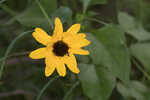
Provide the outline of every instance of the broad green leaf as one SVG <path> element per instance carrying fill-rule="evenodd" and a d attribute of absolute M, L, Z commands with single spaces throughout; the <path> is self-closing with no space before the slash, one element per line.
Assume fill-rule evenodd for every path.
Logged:
<path fill-rule="evenodd" d="M 136 100 L 149 100 L 150 98 L 150 94 L 149 96 L 150 90 L 150 89 L 145 86 L 145 85 L 140 82 L 136 81 L 131 81 L 130 83 L 125 85 L 120 83 L 118 83 L 117 88 L 119 92 L 120 92 L 123 97 L 127 99 L 127 98 L 132 97 L 136 98 Z"/>
<path fill-rule="evenodd" d="M 53 22 L 54 20 L 54 18 L 57 17 L 61 18 L 62 23 L 63 22 L 66 22 L 67 20 L 67 22 L 72 19 L 72 10 L 70 8 L 66 7 L 61 7 L 57 9 L 56 8 L 55 13 L 54 11 L 51 15 Z"/>
<path fill-rule="evenodd" d="M 78 76 L 81 82 L 82 87 L 85 94 L 86 95 L 92 100 L 108 100 L 109 96 L 111 95 L 112 91 L 115 86 L 115 78 L 112 76 L 111 75 L 108 70 L 106 70 L 103 66 L 99 66 L 97 67 L 92 64 L 79 64 L 80 72 L 80 74 Z"/>
<path fill-rule="evenodd" d="M 89 52 L 90 50 L 90 55 L 89 55 L 92 59 L 93 63 L 97 65 L 100 64 L 107 66 L 111 66 L 112 64 L 112 60 L 109 54 L 101 42 L 98 41 L 95 37 L 95 36 L 89 33 L 87 33 L 87 37 L 89 41 L 90 39 L 91 43 L 88 48 Z"/>
<path fill-rule="evenodd" d="M 139 43 L 132 45 L 130 48 L 132 55 L 133 55 L 140 60 L 140 61 L 144 66 L 147 70 L 149 73 L 150 71 L 150 43 Z"/>
<path fill-rule="evenodd" d="M 120 12 L 118 16 L 118 20 L 120 25 L 124 31 L 136 38 L 136 39 L 140 41 L 145 40 L 146 40 L 150 39 L 150 33 L 144 29 L 142 25 L 136 21 L 134 17 L 131 16 L 126 13 Z"/>
<path fill-rule="evenodd" d="M 26 26 L 27 26 L 31 27 L 29 26 L 35 27 L 39 26 L 50 27 L 48 22 L 47 20 L 41 11 L 40 7 L 39 6 L 36 2 L 33 2 L 24 12 L 17 16 L 16 17 L 17 20 L 22 24 Z M 43 7 L 49 16 L 57 7 L 57 3 L 56 0 L 41 0 L 40 2 Z"/>
<path fill-rule="evenodd" d="M 112 25 L 108 25 L 108 26 L 101 28 L 100 29 L 95 31 L 94 33 L 96 36 L 98 40 L 94 39 L 94 37 L 90 36 L 88 36 L 89 40 L 91 40 L 91 45 L 89 46 L 90 54 L 90 55 L 92 59 L 95 64 L 100 64 L 106 66 L 111 70 L 113 75 L 117 77 L 123 81 L 126 82 L 129 80 L 130 66 L 130 58 L 128 50 L 125 45 L 125 41 L 124 34 L 119 28 L 118 26 Z"/>

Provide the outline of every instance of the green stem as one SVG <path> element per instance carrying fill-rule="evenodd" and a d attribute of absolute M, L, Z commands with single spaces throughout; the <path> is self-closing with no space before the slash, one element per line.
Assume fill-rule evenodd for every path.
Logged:
<path fill-rule="evenodd" d="M 6 51 L 1 65 L 0 70 L 0 79 L 1 79 L 3 71 L 7 57 L 10 52 L 12 49 L 17 40 L 24 36 L 25 35 L 32 32 L 33 31 L 26 31 L 28 32 L 24 32 L 18 36 L 11 42 Z"/>
<path fill-rule="evenodd" d="M 48 82 L 42 89 L 38 95 L 36 99 L 36 100 L 40 100 L 41 97 L 44 92 L 48 87 L 55 79 L 59 78 L 59 76 L 55 76 L 55 77 L 48 81 Z"/>
<path fill-rule="evenodd" d="M 70 89 L 66 94 L 63 99 L 63 100 L 67 100 L 70 95 L 72 92 L 76 87 L 77 86 L 78 86 L 80 82 L 78 80 L 77 82 L 73 84 L 73 85 Z"/>
<path fill-rule="evenodd" d="M 100 20 L 93 18 L 86 18 L 88 17 L 84 18 L 91 21 L 93 21 L 97 22 L 101 24 L 108 25 L 108 24 Z"/>
<path fill-rule="evenodd" d="M 36 1 L 40 8 L 43 14 L 48 21 L 52 29 L 53 29 L 53 25 L 52 22 L 49 17 L 42 5 L 40 4 L 39 0 L 36 0 Z"/>
<path fill-rule="evenodd" d="M 146 76 L 148 80 L 149 79 L 150 81 L 150 76 L 146 73 L 148 72 L 145 72 L 137 62 L 134 58 L 133 61 L 133 62 L 136 66 L 145 76 L 145 78 Z"/>

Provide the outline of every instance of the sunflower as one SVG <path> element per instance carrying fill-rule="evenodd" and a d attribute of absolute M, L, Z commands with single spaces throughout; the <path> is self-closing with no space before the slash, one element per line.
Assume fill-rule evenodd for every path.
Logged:
<path fill-rule="evenodd" d="M 74 54 L 87 55 L 90 53 L 86 50 L 83 50 L 82 47 L 86 46 L 91 42 L 85 38 L 87 36 L 83 33 L 78 33 L 80 29 L 80 24 L 75 24 L 70 27 L 66 32 L 63 32 L 63 27 L 61 21 L 57 16 L 54 23 L 55 25 L 54 31 L 52 36 L 49 36 L 45 31 L 40 28 L 35 28 L 35 30 L 32 34 L 32 35 L 37 41 L 45 46 L 45 47 L 40 48 L 33 51 L 29 54 L 29 57 L 33 59 L 40 59 L 45 58 L 45 65 L 46 63 L 45 72 L 45 76 L 50 76 L 55 70 L 56 69 L 59 75 L 64 77 L 66 74 L 66 66 L 74 73 L 78 74 L 80 71 L 77 66 L 77 62 L 75 57 Z"/>

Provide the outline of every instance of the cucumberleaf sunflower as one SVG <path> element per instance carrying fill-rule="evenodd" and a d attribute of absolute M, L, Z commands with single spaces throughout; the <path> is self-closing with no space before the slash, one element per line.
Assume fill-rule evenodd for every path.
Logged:
<path fill-rule="evenodd" d="M 55 18 L 55 25 L 54 34 L 51 36 L 48 35 L 45 31 L 40 28 L 35 28 L 35 30 L 32 34 L 35 39 L 40 43 L 44 45 L 45 47 L 37 49 L 33 51 L 29 54 L 29 57 L 33 59 L 38 59 L 45 58 L 46 67 L 45 68 L 45 75 L 48 76 L 49 76 L 54 72 L 55 68 L 60 76 L 65 76 L 66 74 L 66 69 L 65 64 L 72 72 L 77 73 L 79 73 L 80 72 L 77 66 L 76 58 L 75 58 L 74 54 L 87 55 L 90 53 L 86 50 L 83 50 L 82 47 L 86 46 L 91 42 L 85 38 L 87 36 L 83 33 L 78 33 L 80 29 L 80 24 L 75 24 L 70 27 L 66 32 L 63 32 L 63 27 L 61 22 L 59 18 Z"/>

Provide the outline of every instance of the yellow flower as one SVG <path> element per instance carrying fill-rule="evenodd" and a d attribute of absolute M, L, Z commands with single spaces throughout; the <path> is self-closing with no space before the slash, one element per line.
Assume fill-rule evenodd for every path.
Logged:
<path fill-rule="evenodd" d="M 54 34 L 51 36 L 48 35 L 45 31 L 40 28 L 35 28 L 35 30 L 32 34 L 35 39 L 40 43 L 44 45 L 45 47 L 37 49 L 33 51 L 29 54 L 29 57 L 33 59 L 38 59 L 45 58 L 46 67 L 45 68 L 45 74 L 46 76 L 50 76 L 54 71 L 56 69 L 59 75 L 64 77 L 66 74 L 66 69 L 65 65 L 73 72 L 77 74 L 78 73 L 80 72 L 77 66 L 76 58 L 75 58 L 74 54 L 87 55 L 90 53 L 86 50 L 83 50 L 82 47 L 87 46 L 90 42 L 85 37 L 87 36 L 83 33 L 78 33 L 80 29 L 80 24 L 75 24 L 70 27 L 66 32 L 63 32 L 63 27 L 61 22 L 59 18 L 55 18 L 55 25 Z"/>

